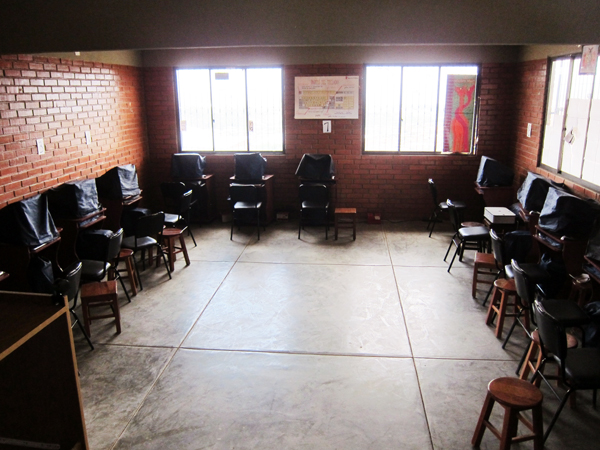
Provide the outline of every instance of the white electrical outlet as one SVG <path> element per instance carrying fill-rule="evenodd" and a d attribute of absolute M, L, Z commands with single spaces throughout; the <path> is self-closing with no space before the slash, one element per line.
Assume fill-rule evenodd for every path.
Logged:
<path fill-rule="evenodd" d="M 89 131 L 85 131 L 85 136 L 86 144 L 89 145 L 91 144 L 92 140 L 91 136 L 91 132 Z"/>
<path fill-rule="evenodd" d="M 38 155 L 41 155 L 45 153 L 45 145 L 43 139 L 44 138 L 41 138 L 36 140 L 37 145 Z"/>

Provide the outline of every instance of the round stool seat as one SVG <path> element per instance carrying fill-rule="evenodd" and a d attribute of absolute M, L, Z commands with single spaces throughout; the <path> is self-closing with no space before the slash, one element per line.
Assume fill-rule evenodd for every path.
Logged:
<path fill-rule="evenodd" d="M 132 249 L 126 249 L 124 248 L 120 250 L 119 257 L 118 255 L 119 260 L 125 260 L 125 259 L 130 257 L 133 256 L 134 253 Z"/>
<path fill-rule="evenodd" d="M 537 387 L 527 381 L 516 378 L 507 377 L 503 377 L 492 380 L 488 386 L 488 391 L 493 399 L 504 406 L 519 410 L 524 410 L 531 409 L 541 403 L 543 399 L 543 395 Z"/>
<path fill-rule="evenodd" d="M 516 293 L 516 287 L 514 279 L 509 279 L 501 278 L 494 281 L 494 286 L 499 289 L 506 291 L 510 293 Z"/>
<path fill-rule="evenodd" d="M 163 237 L 176 237 L 181 235 L 185 230 L 185 227 L 184 229 L 178 228 L 166 228 L 164 229 L 163 230 Z"/>

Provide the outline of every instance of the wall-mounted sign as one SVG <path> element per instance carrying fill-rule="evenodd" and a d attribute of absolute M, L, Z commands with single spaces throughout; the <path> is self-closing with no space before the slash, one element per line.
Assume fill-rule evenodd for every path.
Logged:
<path fill-rule="evenodd" d="M 582 58 L 580 68 L 580 75 L 585 74 L 595 74 L 597 64 L 598 54 L 598 45 L 587 45 L 583 46 L 582 53 Z"/>
<path fill-rule="evenodd" d="M 331 76 L 327 77 L 295 77 L 295 119 L 358 119 L 359 81 L 359 76 Z"/>

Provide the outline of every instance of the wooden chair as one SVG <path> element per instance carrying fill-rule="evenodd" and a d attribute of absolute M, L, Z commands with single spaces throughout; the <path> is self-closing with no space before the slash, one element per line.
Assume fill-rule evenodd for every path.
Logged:
<path fill-rule="evenodd" d="M 481 279 L 479 275 L 488 276 L 496 276 L 497 268 L 496 261 L 492 253 L 486 253 L 477 251 L 475 256 L 473 268 L 472 297 L 476 298 L 477 283 L 492 284 L 494 282 L 486 279 Z"/>

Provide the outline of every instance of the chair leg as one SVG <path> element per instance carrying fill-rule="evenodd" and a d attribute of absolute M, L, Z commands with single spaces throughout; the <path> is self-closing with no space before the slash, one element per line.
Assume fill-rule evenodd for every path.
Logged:
<path fill-rule="evenodd" d="M 260 240 L 260 209 L 257 209 L 257 240 Z"/>
<path fill-rule="evenodd" d="M 566 393 L 562 400 L 549 425 L 548 426 L 544 435 L 543 441 L 545 442 L 547 439 L 560 414 L 566 403 L 569 397 L 572 392 L 572 389 L 569 389 Z"/>
<path fill-rule="evenodd" d="M 230 240 L 232 240 L 234 226 L 235 220 L 235 211 L 232 215 L 232 221 L 230 233 Z"/>
<path fill-rule="evenodd" d="M 454 243 L 454 240 L 456 236 L 456 233 L 452 238 L 447 250 L 447 251 L 443 260 L 446 261 L 447 257 L 449 253 L 450 249 Z"/>
<path fill-rule="evenodd" d="M 447 271 L 449 273 L 453 264 L 454 261 L 458 253 L 461 251 L 462 247 L 462 241 L 457 247 L 452 259 L 448 268 Z"/>
<path fill-rule="evenodd" d="M 191 237 L 194 244 L 194 247 L 197 247 L 197 243 L 196 242 L 193 234 L 189 225 L 188 224 L 187 230 L 188 228 L 188 236 L 190 236 Z"/>
<path fill-rule="evenodd" d="M 171 272 L 169 268 L 169 264 L 168 264 L 166 256 L 162 249 L 162 248 L 159 243 L 159 245 L 157 245 L 157 252 L 162 256 L 169 278 L 170 279 L 172 279 Z M 158 254 L 157 257 L 158 259 Z"/>
<path fill-rule="evenodd" d="M 131 303 L 131 299 L 129 293 L 128 293 L 124 283 L 123 279 L 120 275 L 116 269 L 115 268 L 114 274 L 115 272 L 115 279 L 117 279 L 119 280 L 125 294 L 129 303 Z"/>
<path fill-rule="evenodd" d="M 302 211 L 300 211 L 299 223 L 298 234 L 298 238 L 299 240 L 301 236 L 302 224 Z"/>
<path fill-rule="evenodd" d="M 94 347 L 87 332 L 76 314 L 73 309 L 70 309 L 71 313 L 75 319 L 74 323 L 77 323 L 80 329 L 92 350 L 94 350 Z"/>

